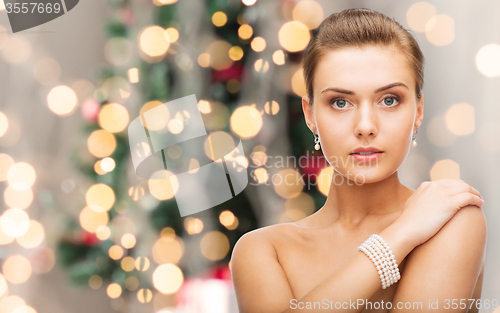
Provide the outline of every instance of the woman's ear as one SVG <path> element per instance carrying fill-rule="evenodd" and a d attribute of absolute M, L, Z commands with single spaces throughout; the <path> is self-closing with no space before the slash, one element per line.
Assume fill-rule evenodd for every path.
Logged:
<path fill-rule="evenodd" d="M 310 99 L 308 95 L 306 95 L 302 97 L 302 106 L 306 123 L 308 127 L 313 133 L 314 134 L 316 134 L 316 124 L 315 122 L 313 108 L 312 103 L 310 106 Z"/>
<path fill-rule="evenodd" d="M 421 92 L 419 102 L 417 106 L 416 118 L 415 123 L 417 127 L 420 127 L 422 123 L 424 114 L 424 94 L 422 93 Z"/>

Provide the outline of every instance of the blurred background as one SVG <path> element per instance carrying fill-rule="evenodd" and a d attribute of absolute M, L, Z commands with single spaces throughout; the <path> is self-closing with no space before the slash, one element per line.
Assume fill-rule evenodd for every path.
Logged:
<path fill-rule="evenodd" d="M 322 207 L 328 190 L 331 171 L 314 147 L 314 138 L 304 122 L 300 98 L 306 93 L 301 68 L 303 51 L 322 20 L 330 14 L 351 7 L 371 8 L 394 18 L 415 35 L 425 55 L 425 117 L 417 135 L 418 146 L 412 149 L 399 174 L 403 183 L 416 190 L 422 181 L 444 178 L 461 178 L 479 190 L 486 201 L 484 209 L 488 224 L 488 239 L 482 297 L 485 307 L 479 312 L 493 312 L 492 304 L 500 299 L 499 243 L 500 197 L 498 180 L 500 141 L 500 35 L 500 2 L 454 1 L 421 2 L 396 0 L 359 1 L 295 0 L 86 0 L 58 19 L 18 33 L 12 33 L 5 8 L 0 13 L 0 203 L 0 313 L 137 312 L 205 312 L 238 313 L 229 270 L 232 247 L 241 235 L 258 227 L 302 219 Z M 127 124 L 138 116 L 162 103 L 195 93 L 206 130 L 231 132 L 242 138 L 250 185 L 233 199 L 210 209 L 182 218 L 174 198 L 175 186 L 166 180 L 140 178 L 133 170 L 127 136 Z M 174 159 L 179 151 L 165 149 L 167 154 Z M 284 184 L 282 178 L 292 176 L 294 184 Z M 302 164 L 293 163 L 302 156 Z"/>

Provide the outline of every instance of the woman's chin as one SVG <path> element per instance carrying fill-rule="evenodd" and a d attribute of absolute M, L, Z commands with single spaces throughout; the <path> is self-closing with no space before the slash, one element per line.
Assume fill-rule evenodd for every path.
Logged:
<path fill-rule="evenodd" d="M 334 180 L 335 183 L 338 184 L 343 182 L 352 185 L 354 184 L 359 185 L 371 183 L 375 183 L 383 180 L 389 176 L 386 171 L 379 167 L 375 167 L 371 168 L 365 167 L 367 168 L 361 168 L 347 169 L 341 172 L 336 174 L 343 177 L 335 177 Z"/>

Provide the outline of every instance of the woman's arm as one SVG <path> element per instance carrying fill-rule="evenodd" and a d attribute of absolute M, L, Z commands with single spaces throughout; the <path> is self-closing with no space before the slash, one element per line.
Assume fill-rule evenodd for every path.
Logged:
<path fill-rule="evenodd" d="M 414 300 L 414 290 L 420 290 L 419 297 L 438 296 L 442 300 L 446 296 L 471 296 L 473 285 L 470 279 L 477 279 L 484 255 L 484 245 L 486 234 L 484 215 L 471 205 L 480 207 L 484 204 L 478 191 L 461 180 L 449 179 L 443 179 L 424 183 L 408 198 L 398 219 L 379 234 L 387 243 L 393 252 L 398 265 L 416 246 L 420 246 L 413 257 L 414 269 L 408 274 L 406 265 L 400 281 L 409 286 L 395 295 L 397 300 Z M 348 304 L 341 312 L 361 312 L 366 304 L 356 305 L 360 301 L 372 298 L 382 284 L 373 262 L 361 252 L 352 257 L 342 268 L 330 275 L 301 299 L 294 299 L 285 274 L 280 265 L 273 245 L 264 237 L 261 229 L 242 236 L 234 248 L 232 258 L 232 275 L 239 307 L 240 313 L 321 312 L 335 311 L 335 308 L 328 309 L 321 305 L 339 302 Z M 318 304 L 318 309 L 302 308 L 299 303 Z M 437 278 L 443 280 L 438 288 L 432 287 Z M 452 287 L 452 283 L 465 284 L 465 287 Z M 453 294 L 439 288 L 454 288 Z M 467 213 L 458 213 L 463 207 Z"/>
<path fill-rule="evenodd" d="M 425 311 L 440 312 L 467 312 L 472 302 L 474 308 L 477 303 L 469 300 L 476 296 L 480 299 L 480 285 L 478 294 L 473 294 L 484 263 L 484 259 L 487 233 L 486 223 L 483 211 L 475 206 L 461 208 L 439 232 L 422 245 L 418 246 L 408 255 L 404 271 L 392 303 L 394 307 L 399 302 L 422 302 L 424 308 L 398 309 L 392 310 L 388 312 L 421 312 Z M 433 308 L 429 309 L 429 302 L 436 303 Z M 477 310 L 470 309 L 469 312 L 477 312 Z"/>
<path fill-rule="evenodd" d="M 241 237 L 235 246 L 232 255 L 231 270 L 240 313 L 251 313 L 264 312 L 269 313 L 302 312 L 327 312 L 340 311 L 335 308 L 335 302 L 345 303 L 342 312 L 361 312 L 364 307 L 364 303 L 357 303 L 358 299 L 362 300 L 371 299 L 381 287 L 381 282 L 375 266 L 369 258 L 362 252 L 357 253 L 340 269 L 328 277 L 300 299 L 295 298 L 291 290 L 285 274 L 278 261 L 277 255 L 273 245 L 263 236 L 263 232 L 256 230 L 248 233 Z M 403 232 L 404 228 L 395 222 L 379 234 L 389 245 L 399 265 L 404 258 L 415 246 Z M 316 303 L 316 309 L 306 309 L 307 302 Z M 304 304 L 303 308 L 300 303 Z M 356 305 L 352 305 L 353 301 Z"/>

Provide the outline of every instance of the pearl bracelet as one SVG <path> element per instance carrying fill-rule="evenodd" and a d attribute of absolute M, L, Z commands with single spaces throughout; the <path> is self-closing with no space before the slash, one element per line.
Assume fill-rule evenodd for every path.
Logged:
<path fill-rule="evenodd" d="M 357 252 L 362 251 L 374 264 L 380 277 L 383 289 L 385 289 L 398 281 L 401 277 L 394 255 L 385 241 L 378 234 L 374 234 L 358 247 Z"/>

